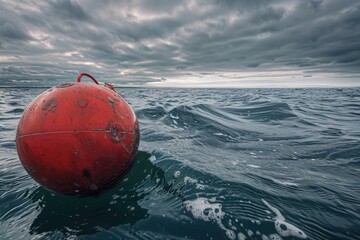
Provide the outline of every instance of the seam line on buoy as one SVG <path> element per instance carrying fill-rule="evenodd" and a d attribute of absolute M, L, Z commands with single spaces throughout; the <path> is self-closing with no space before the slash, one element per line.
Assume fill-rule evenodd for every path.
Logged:
<path fill-rule="evenodd" d="M 17 138 L 21 138 L 24 137 L 33 136 L 49 134 L 55 134 L 72 133 L 84 133 L 99 132 L 110 133 L 111 135 L 111 130 L 104 130 L 106 131 L 100 130 L 89 130 L 85 131 L 63 131 L 53 132 L 35 133 L 26 134 L 19 136 L 15 137 Z M 122 132 L 116 132 L 119 133 L 130 135 L 134 135 L 134 133 L 129 133 L 124 131 Z"/>

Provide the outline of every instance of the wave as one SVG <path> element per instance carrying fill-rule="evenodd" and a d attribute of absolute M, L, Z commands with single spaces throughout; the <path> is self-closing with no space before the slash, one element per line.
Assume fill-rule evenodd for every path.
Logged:
<path fill-rule="evenodd" d="M 358 174 L 360 170 L 360 132 L 358 125 L 360 89 L 133 89 L 119 90 L 134 109 L 139 120 L 141 132 L 140 149 L 131 167 L 119 182 L 99 195 L 76 197 L 59 194 L 43 188 L 28 176 L 18 159 L 14 140 L 18 121 L 26 105 L 44 89 L 0 89 L 0 234 L 4 239 L 43 238 L 74 238 L 78 237 L 140 239 L 159 238 L 186 239 L 299 239 L 306 236 L 310 239 L 352 239 L 358 235 L 360 216 L 358 212 L 360 193 Z"/>

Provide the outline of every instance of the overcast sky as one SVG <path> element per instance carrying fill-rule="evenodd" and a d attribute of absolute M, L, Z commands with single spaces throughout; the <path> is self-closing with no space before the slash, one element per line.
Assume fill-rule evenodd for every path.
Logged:
<path fill-rule="evenodd" d="M 33 86 L 50 86 L 75 80 L 78 73 L 84 71 L 93 75 L 100 81 L 112 82 L 119 86 L 124 85 L 212 87 L 250 87 L 347 86 L 360 86 L 360 0 L 286 0 L 282 1 L 260 0 L 173 0 L 116 1 L 112 0 L 59 0 L 55 1 L 25 0 L 0 0 L 0 86 L 20 85 Z"/>

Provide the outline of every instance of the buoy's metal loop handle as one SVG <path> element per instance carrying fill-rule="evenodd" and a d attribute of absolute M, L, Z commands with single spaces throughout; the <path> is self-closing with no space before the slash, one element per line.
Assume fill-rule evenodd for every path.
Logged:
<path fill-rule="evenodd" d="M 84 73 L 80 73 L 77 78 L 77 82 L 81 82 L 81 78 L 84 76 L 86 76 L 92 79 L 95 83 L 99 85 L 98 81 L 92 76 L 90 74 L 86 73 L 82 72 Z"/>

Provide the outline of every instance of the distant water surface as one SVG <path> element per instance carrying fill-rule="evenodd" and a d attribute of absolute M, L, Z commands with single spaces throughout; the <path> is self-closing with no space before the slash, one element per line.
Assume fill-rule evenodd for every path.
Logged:
<path fill-rule="evenodd" d="M 160 89 L 132 88 L 118 89 L 119 93 L 130 103 L 139 119 L 141 131 L 141 144 L 133 165 L 123 178 L 112 188 L 96 196 L 79 197 L 61 195 L 45 189 L 38 184 L 25 172 L 18 158 L 14 139 L 18 121 L 27 104 L 46 89 L 2 88 L 0 95 L 0 239 L 225 239 L 360 239 L 360 89 L 203 89 Z"/>

